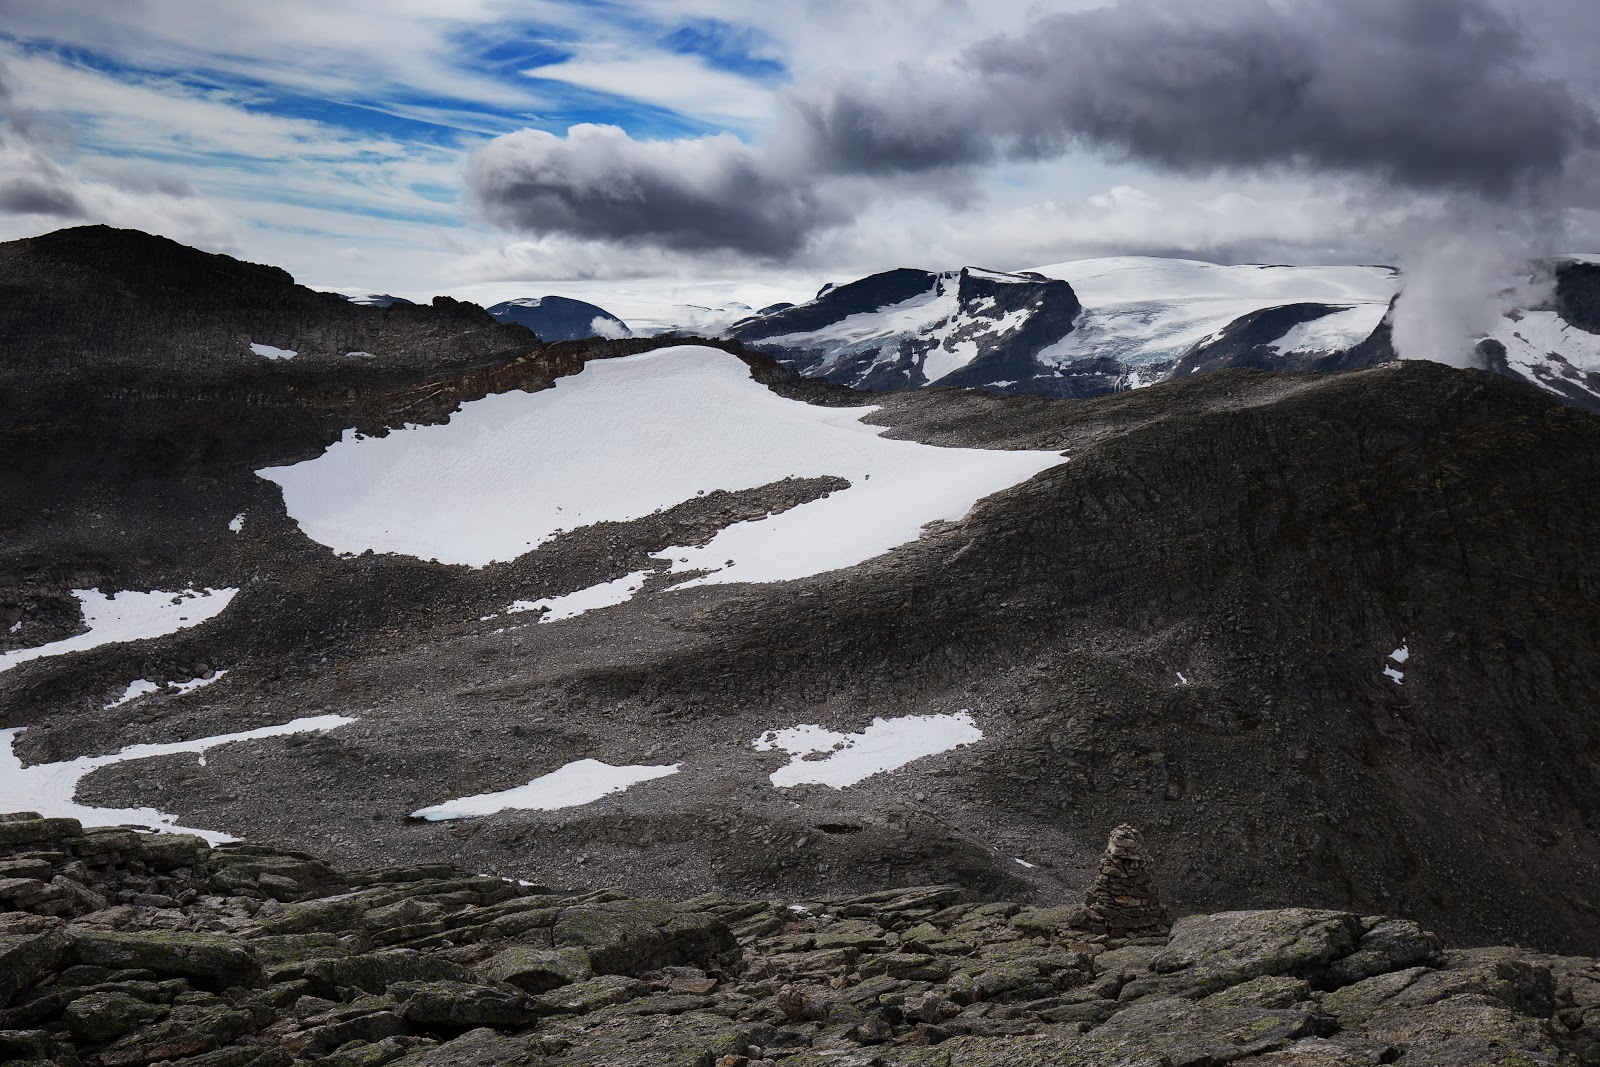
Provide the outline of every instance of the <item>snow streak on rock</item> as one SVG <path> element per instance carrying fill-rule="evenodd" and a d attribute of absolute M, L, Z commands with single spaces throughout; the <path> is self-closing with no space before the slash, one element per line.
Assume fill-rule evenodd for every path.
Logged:
<path fill-rule="evenodd" d="M 813 724 L 767 732 L 751 744 L 758 751 L 783 750 L 792 756 L 790 763 L 769 775 L 774 786 L 784 787 L 806 784 L 823 784 L 839 789 L 856 784 L 872 775 L 894 770 L 915 760 L 981 741 L 984 737 L 968 710 L 952 714 L 876 719 L 860 733 L 844 735 Z M 820 753 L 830 753 L 821 760 L 807 758 Z"/>
<path fill-rule="evenodd" d="M 96 589 L 73 589 L 81 605 L 88 632 L 47 644 L 0 653 L 0 673 L 34 659 L 86 650 L 107 644 L 160 637 L 195 626 L 214 617 L 227 607 L 238 590 L 231 588 L 181 591 L 124 592 L 108 596 Z"/>
<path fill-rule="evenodd" d="M 285 360 L 292 359 L 298 355 L 297 351 L 256 343 L 250 343 L 250 350 L 256 355 L 275 360 Z"/>
<path fill-rule="evenodd" d="M 166 831 L 195 834 L 214 844 L 235 839 L 227 834 L 177 825 L 177 817 L 149 807 L 115 809 L 88 806 L 76 803 L 75 796 L 79 781 L 93 770 L 127 761 L 180 753 L 201 753 L 216 746 L 263 738 L 329 730 L 352 723 L 356 719 L 336 714 L 296 719 L 280 725 L 180 742 L 132 745 L 108 756 L 85 756 L 66 761 L 24 766 L 14 752 L 16 738 L 25 728 L 0 730 L 0 811 L 36 811 L 45 816 L 76 818 L 86 826 L 138 825 Z"/>
<path fill-rule="evenodd" d="M 506 809 L 535 810 L 551 810 L 584 805 L 642 782 L 676 774 L 681 765 L 653 766 L 614 766 L 592 759 L 583 759 L 565 765 L 524 785 L 503 791 L 466 797 L 414 811 L 411 816 L 432 821 L 462 819 L 493 814 Z"/>

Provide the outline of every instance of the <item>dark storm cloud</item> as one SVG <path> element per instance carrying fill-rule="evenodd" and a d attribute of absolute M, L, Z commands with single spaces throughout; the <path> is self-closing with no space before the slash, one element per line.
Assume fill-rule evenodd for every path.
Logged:
<path fill-rule="evenodd" d="M 1565 89 L 1536 73 L 1523 29 L 1497 10 L 1477 0 L 1206 0 L 1127 0 L 1117 6 L 1039 19 L 1023 37 L 990 39 L 968 51 L 960 68 L 941 80 L 925 76 L 882 86 L 843 84 L 796 93 L 793 105 L 805 135 L 833 169 L 866 172 L 1053 157 L 1078 143 L 1181 171 L 1281 166 L 1364 173 L 1413 186 L 1463 188 L 1500 196 L 1524 180 L 1558 171 L 1576 148 L 1597 142 L 1595 114 Z"/>
<path fill-rule="evenodd" d="M 83 205 L 59 174 L 52 174 L 47 168 L 25 173 L 20 167 L 13 169 L 11 159 L 0 153 L 0 214 L 35 214 L 75 219 L 85 217 Z"/>
<path fill-rule="evenodd" d="M 767 167 L 762 157 L 731 135 L 676 142 L 635 142 L 616 126 L 576 126 L 564 137 L 530 129 L 497 138 L 476 154 L 468 170 L 469 188 L 486 218 L 511 230 L 563 234 L 603 240 L 636 240 L 687 250 L 726 248 L 761 257 L 780 257 L 794 252 L 812 230 L 832 216 L 804 175 L 785 175 Z"/>
<path fill-rule="evenodd" d="M 880 196 L 896 177 L 947 173 L 1012 160 L 1046 160 L 1078 147 L 1182 172 L 1292 170 L 1359 175 L 1399 186 L 1498 197 L 1557 185 L 1578 153 L 1600 145 L 1600 127 L 1591 106 L 1545 75 L 1524 28 L 1485 0 L 1126 0 L 1114 6 L 1039 18 L 1021 35 L 982 41 L 948 68 L 900 68 L 887 77 L 798 85 L 785 94 L 779 120 L 760 150 L 724 136 L 662 145 L 579 127 L 564 138 L 527 131 L 497 139 L 478 155 L 470 181 L 488 218 L 513 229 L 782 256 L 800 248 L 813 230 L 848 216 L 826 207 L 824 194 L 840 177 L 877 178 Z"/>

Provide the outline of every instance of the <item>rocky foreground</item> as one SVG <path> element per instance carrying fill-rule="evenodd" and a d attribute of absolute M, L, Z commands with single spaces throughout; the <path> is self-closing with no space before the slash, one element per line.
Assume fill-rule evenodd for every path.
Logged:
<path fill-rule="evenodd" d="M 849 898 L 794 903 L 706 896 L 679 902 L 632 898 L 608 889 L 576 894 L 463 873 L 443 864 L 345 871 L 307 854 L 240 842 L 211 848 L 197 838 L 96 827 L 24 813 L 0 821 L 0 1059 L 12 1064 L 375 1067 L 379 1065 L 682 1065 L 686 1067 L 1093 1064 L 1156 1065 L 1600 1064 L 1600 969 L 1595 961 L 1500 948 L 1453 951 L 1410 921 L 1321 910 L 1246 911 L 1184 917 L 1167 928 L 1136 833 L 1118 830 L 1084 906 L 1032 907 L 966 900 L 958 887 L 923 887 Z"/>

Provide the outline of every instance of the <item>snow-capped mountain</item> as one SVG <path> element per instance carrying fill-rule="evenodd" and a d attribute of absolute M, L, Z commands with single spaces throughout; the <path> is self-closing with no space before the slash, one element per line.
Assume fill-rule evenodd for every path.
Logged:
<path fill-rule="evenodd" d="M 890 391 L 932 385 L 978 387 L 994 393 L 1084 397 L 1131 389 L 1204 372 L 1243 367 L 1277 371 L 1338 371 L 1395 362 L 1390 317 L 1404 280 L 1394 268 L 1379 266 L 1220 265 L 1190 260 L 1124 257 L 1059 263 L 1011 274 L 969 268 L 941 274 L 904 268 L 824 290 L 806 304 L 768 309 L 736 324 L 725 333 L 806 373 L 865 391 Z M 1546 266 L 1554 273 L 1556 299 L 1499 317 L 1477 348 L 1483 367 L 1524 380 L 1582 406 L 1600 409 L 1600 263 L 1572 256 Z"/>
<path fill-rule="evenodd" d="M 1220 266 L 1202 262 L 1131 257 L 1060 263 L 1012 274 L 971 268 L 939 274 L 903 268 L 825 290 L 805 305 L 761 314 L 734 325 L 727 333 L 811 374 L 860 389 L 889 390 L 931 385 L 977 386 L 1000 393 L 1087 396 L 1146 385 L 1185 373 L 1245 365 L 1274 369 L 1324 369 L 1331 360 L 1345 367 L 1391 358 L 1386 348 L 1373 359 L 1354 363 L 1341 357 L 1374 336 L 1399 286 L 1394 270 L 1383 267 Z"/>
<path fill-rule="evenodd" d="M 931 385 L 1010 387 L 1035 376 L 1037 353 L 1070 333 L 1082 308 L 1070 285 L 1035 274 L 1015 274 L 965 268 L 957 272 L 935 273 L 910 269 L 891 270 L 843 286 L 827 287 L 806 305 L 775 308 L 734 325 L 727 335 L 774 354 L 808 374 L 866 390 L 883 391 Z"/>
<path fill-rule="evenodd" d="M 587 302 L 560 296 L 516 298 L 488 307 L 487 312 L 498 321 L 526 326 L 545 341 L 577 340 L 594 337 L 621 338 L 633 335 L 627 324 L 604 308 Z"/>
<path fill-rule="evenodd" d="M 1556 264 L 1556 295 L 1553 305 L 1513 311 L 1498 320 L 1489 334 L 1476 349 L 1486 368 L 1514 377 L 1518 377 L 1578 405 L 1600 411 L 1600 261 L 1571 256 Z"/>

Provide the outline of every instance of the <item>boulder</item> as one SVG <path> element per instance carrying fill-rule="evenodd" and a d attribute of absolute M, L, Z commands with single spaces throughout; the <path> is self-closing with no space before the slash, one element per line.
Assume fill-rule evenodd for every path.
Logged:
<path fill-rule="evenodd" d="M 395 983 L 389 991 L 401 1004 L 399 1014 L 408 1022 L 425 1029 L 464 1030 L 482 1027 L 515 1028 L 530 1026 L 537 1020 L 538 1014 L 524 993 L 504 987 L 454 981 Z"/>
<path fill-rule="evenodd" d="M 530 994 L 537 994 L 589 979 L 594 974 L 587 951 L 578 948 L 544 949 L 518 945 L 505 950 L 489 960 L 475 966 L 476 971 L 484 976 L 513 985 Z"/>
<path fill-rule="evenodd" d="M 53 932 L 31 934 L 0 935 L 0 1006 L 4 1006 L 14 997 L 42 977 L 58 969 L 67 958 L 70 942 L 60 934 Z"/>
<path fill-rule="evenodd" d="M 336 996 L 339 988 L 356 988 L 371 993 L 384 993 L 392 984 L 446 981 L 469 983 L 479 980 L 471 970 L 442 957 L 405 949 L 401 949 L 315 960 L 298 967 L 281 969 L 276 974 L 279 979 L 299 977 L 310 983 L 311 991 L 320 996 Z"/>
<path fill-rule="evenodd" d="M 1158 978 L 1132 981 L 1121 993 L 1123 1000 L 1159 992 L 1202 995 L 1258 977 L 1284 975 L 1306 977 L 1318 974 L 1330 963 L 1351 953 L 1362 931 L 1359 917 L 1350 913 L 1304 909 L 1233 912 L 1184 918 L 1174 926 L 1168 946 L 1151 957 L 1149 968 Z"/>
<path fill-rule="evenodd" d="M 156 931 L 118 932 L 71 928 L 69 932 L 74 953 L 81 963 L 117 969 L 143 969 L 160 976 L 186 979 L 199 988 L 218 990 L 233 986 L 250 986 L 262 983 L 263 972 L 257 957 L 243 942 L 224 936 L 176 931 Z"/>

